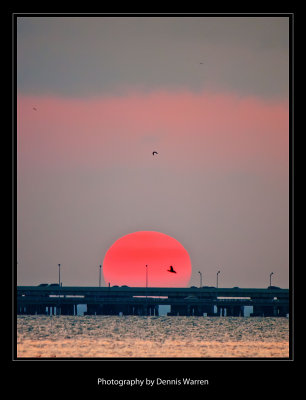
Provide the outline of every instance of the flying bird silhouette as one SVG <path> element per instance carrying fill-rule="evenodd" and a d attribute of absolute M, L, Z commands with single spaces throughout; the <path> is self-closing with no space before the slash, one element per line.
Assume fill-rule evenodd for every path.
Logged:
<path fill-rule="evenodd" d="M 153 155 L 158 154 L 158 152 L 157 151 L 153 151 L 152 155 L 155 156 Z"/>
<path fill-rule="evenodd" d="M 170 266 L 170 269 L 166 271 L 173 273 L 177 273 L 176 272 L 173 268 L 173 266 Z"/>
<path fill-rule="evenodd" d="M 34 111 L 38 111 L 37 110 L 34 106 L 33 109 Z"/>

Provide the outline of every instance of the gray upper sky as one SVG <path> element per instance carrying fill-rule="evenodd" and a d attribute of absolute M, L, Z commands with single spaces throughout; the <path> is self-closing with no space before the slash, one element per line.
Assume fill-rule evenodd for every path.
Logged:
<path fill-rule="evenodd" d="M 205 89 L 236 91 L 240 93 L 262 96 L 288 96 L 289 51 L 289 19 L 282 17 L 164 17 L 160 18 L 152 17 L 91 17 L 56 18 L 48 17 L 19 17 L 18 22 L 18 89 L 19 93 L 46 94 L 58 94 L 68 96 L 84 96 L 99 95 L 116 91 L 123 92 L 132 88 L 139 88 L 143 90 L 161 89 L 186 89 L 194 91 Z"/>

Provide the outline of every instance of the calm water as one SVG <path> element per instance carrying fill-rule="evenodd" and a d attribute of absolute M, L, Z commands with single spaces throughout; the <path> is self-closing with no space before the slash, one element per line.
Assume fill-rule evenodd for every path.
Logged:
<path fill-rule="evenodd" d="M 289 322 L 287 318 L 279 318 L 211 317 L 174 317 L 162 316 L 156 317 L 122 316 L 17 316 L 17 357 L 81 357 L 119 357 L 123 358 L 136 357 L 197 357 L 201 358 L 218 357 L 240 357 L 244 358 L 253 357 L 289 357 Z"/>

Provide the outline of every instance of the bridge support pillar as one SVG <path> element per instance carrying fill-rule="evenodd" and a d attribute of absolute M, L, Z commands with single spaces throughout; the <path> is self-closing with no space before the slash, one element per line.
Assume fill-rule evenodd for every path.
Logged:
<path fill-rule="evenodd" d="M 227 307 L 218 305 L 217 308 L 217 316 L 225 316 L 226 312 L 226 308 Z"/>
<path fill-rule="evenodd" d="M 130 315 L 141 315 L 141 312 L 139 308 L 140 308 L 140 305 L 136 304 L 134 304 L 129 307 L 129 311 Z"/>
<path fill-rule="evenodd" d="M 215 315 L 214 310 L 214 305 L 212 304 L 210 305 L 206 305 L 202 306 L 202 309 L 203 313 L 206 313 L 208 317 L 209 316 L 213 316 Z"/>
<path fill-rule="evenodd" d="M 87 311 L 83 314 L 86 315 L 96 315 L 98 310 L 97 309 L 97 305 L 95 304 L 87 304 Z"/>
<path fill-rule="evenodd" d="M 195 305 L 197 306 L 192 306 L 192 315 L 197 316 L 203 316 L 203 307 L 200 305 Z"/>
<path fill-rule="evenodd" d="M 169 313 L 167 315 L 171 316 L 175 315 L 176 316 L 185 316 L 189 315 L 190 310 L 188 310 L 188 306 L 182 305 L 171 305 L 171 309 Z"/>
<path fill-rule="evenodd" d="M 145 304 L 142 308 L 142 315 L 150 316 L 154 316 L 155 305 L 151 305 Z"/>
<path fill-rule="evenodd" d="M 139 305 L 138 311 L 138 315 L 143 316 L 147 315 L 147 305 L 143 304 L 145 305 Z"/>
<path fill-rule="evenodd" d="M 244 316 L 244 307 L 239 305 L 233 305 L 235 306 L 230 306 L 226 307 L 227 312 L 227 316 L 236 316 L 236 317 L 240 316 Z"/>
<path fill-rule="evenodd" d="M 61 315 L 74 315 L 74 305 L 70 304 L 62 304 L 61 307 Z"/>
<path fill-rule="evenodd" d="M 277 307 L 276 307 L 273 305 L 268 306 L 264 305 L 254 305 L 253 308 L 253 312 L 251 315 L 251 316 L 255 316 L 270 317 L 277 316 Z"/>
<path fill-rule="evenodd" d="M 24 306 L 22 305 L 23 306 L 18 305 L 17 308 L 17 314 L 20 315 L 24 314 Z"/>
<path fill-rule="evenodd" d="M 37 312 L 36 306 L 32 304 L 27 304 L 25 307 L 25 314 L 30 315 L 35 315 Z"/>
<path fill-rule="evenodd" d="M 36 306 L 36 310 L 37 314 L 42 315 L 46 315 L 47 311 L 46 313 L 46 305 L 43 305 L 39 304 Z"/>
<path fill-rule="evenodd" d="M 133 306 L 131 305 L 126 305 L 123 312 L 123 315 L 133 315 Z"/>
<path fill-rule="evenodd" d="M 278 306 L 278 316 L 281 317 L 286 317 L 287 315 L 288 313 L 289 315 L 289 307 L 287 306 Z"/>

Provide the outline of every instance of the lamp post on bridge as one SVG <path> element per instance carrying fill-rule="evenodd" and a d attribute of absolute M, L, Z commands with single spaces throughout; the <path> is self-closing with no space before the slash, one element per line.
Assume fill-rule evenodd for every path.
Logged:
<path fill-rule="evenodd" d="M 200 271 L 197 272 L 200 274 L 200 288 L 202 288 L 202 272 Z"/>
<path fill-rule="evenodd" d="M 61 286 L 60 272 L 60 268 L 61 264 L 58 264 L 59 270 L 59 286 Z"/>
<path fill-rule="evenodd" d="M 217 273 L 217 289 L 218 287 L 218 276 L 220 272 L 219 270 Z"/>
<path fill-rule="evenodd" d="M 146 265 L 146 301 L 145 314 L 148 315 L 148 300 L 147 296 L 148 280 L 148 265 Z"/>
<path fill-rule="evenodd" d="M 59 270 L 59 289 L 58 304 L 58 308 L 57 315 L 60 315 L 61 313 L 61 283 L 60 272 L 60 268 L 61 264 L 58 264 Z"/>
<path fill-rule="evenodd" d="M 272 276 L 274 273 L 272 271 L 270 274 L 270 285 L 271 287 Z"/>
<path fill-rule="evenodd" d="M 100 264 L 99 269 L 99 287 L 101 287 L 101 267 L 102 267 Z"/>

